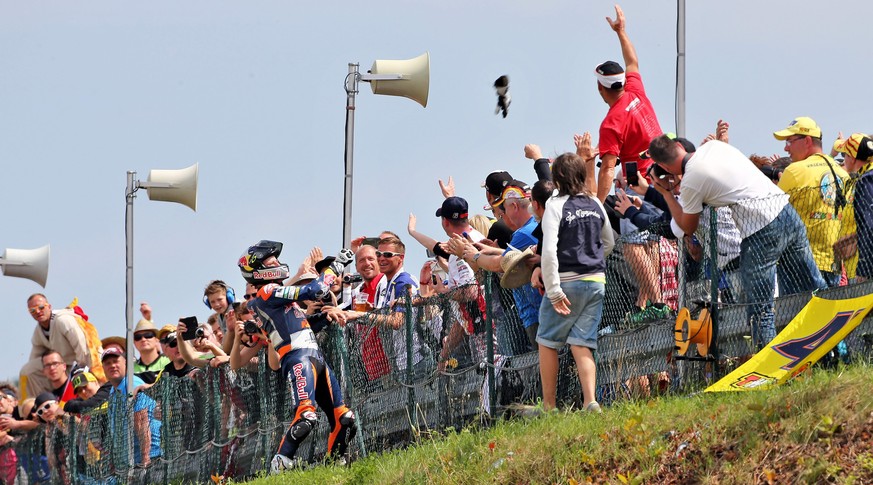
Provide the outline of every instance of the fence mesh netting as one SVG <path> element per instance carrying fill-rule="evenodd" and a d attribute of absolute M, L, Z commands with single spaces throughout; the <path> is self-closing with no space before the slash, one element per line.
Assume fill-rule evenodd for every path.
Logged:
<path fill-rule="evenodd" d="M 777 332 L 809 301 L 811 267 L 835 274 L 836 282 L 816 294 L 825 298 L 847 298 L 871 293 L 871 282 L 856 280 L 857 245 L 845 241 L 859 237 L 845 220 L 846 213 L 823 215 L 801 204 L 800 213 L 823 221 L 810 226 L 809 234 L 799 234 L 784 196 L 717 209 L 705 207 L 696 236 L 677 239 L 666 222 L 621 236 L 607 262 L 606 292 L 597 353 L 597 400 L 604 403 L 668 392 L 688 393 L 699 390 L 755 352 L 755 338 L 749 322 L 770 316 Z M 347 402 L 357 415 L 358 432 L 351 447 L 353 458 L 401 447 L 427 436 L 512 414 L 520 403 L 534 404 L 540 395 L 538 356 L 518 315 L 519 294 L 500 287 L 498 274 L 482 273 L 480 283 L 433 297 L 398 302 L 393 308 L 374 311 L 344 327 L 332 326 L 317 335 L 327 360 L 339 378 Z M 291 420 L 292 395 L 287 381 L 269 369 L 263 353 L 241 370 L 208 367 L 188 378 L 165 377 L 131 401 L 119 396 L 97 411 L 36 429 L 14 444 L 19 472 L 29 483 L 133 483 L 208 482 L 213 474 L 240 479 L 265 471 Z M 716 303 L 718 361 L 676 359 L 674 326 L 678 309 L 688 307 L 692 315 Z M 561 353 L 558 398 L 563 406 L 581 405 L 581 394 L 572 357 L 566 350 Z M 324 459 L 329 426 L 323 414 L 297 454 L 314 464 Z M 871 318 L 867 318 L 845 341 L 848 355 L 859 357 L 870 354 Z M 160 433 L 160 450 L 149 450 L 142 443 L 154 433 Z M 749 274 L 740 263 L 740 253 L 757 255 Z M 812 245 L 812 267 L 803 256 Z M 145 452 L 153 455 L 147 467 L 141 464 Z M 797 249 L 792 244 L 811 240 Z M 787 256 L 773 259 L 774 251 Z"/>

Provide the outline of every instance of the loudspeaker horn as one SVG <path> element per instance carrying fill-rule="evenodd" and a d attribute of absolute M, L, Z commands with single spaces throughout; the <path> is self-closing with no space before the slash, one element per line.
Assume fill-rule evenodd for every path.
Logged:
<path fill-rule="evenodd" d="M 37 249 L 5 249 L 3 256 L 0 259 L 0 268 L 5 276 L 19 277 L 29 279 L 37 283 L 45 289 L 47 279 L 50 251 L 50 244 Z"/>
<path fill-rule="evenodd" d="M 691 343 L 697 344 L 698 353 L 702 358 L 708 355 L 712 337 L 712 322 L 709 310 L 706 308 L 701 309 L 698 319 L 691 319 L 690 313 L 687 308 L 682 308 L 678 313 L 675 326 L 675 339 L 676 349 L 680 355 L 685 355 Z"/>
<path fill-rule="evenodd" d="M 372 90 L 374 94 L 406 97 L 413 100 L 426 107 L 429 93 L 429 53 L 427 52 L 415 58 L 404 60 L 375 60 L 369 72 L 373 74 L 400 74 L 403 79 L 391 80 L 370 80 Z"/>
<path fill-rule="evenodd" d="M 197 201 L 197 187 L 199 164 L 195 164 L 187 168 L 174 170 L 150 170 L 146 185 L 144 185 L 147 190 L 149 199 L 154 200 L 180 203 L 196 211 Z"/>

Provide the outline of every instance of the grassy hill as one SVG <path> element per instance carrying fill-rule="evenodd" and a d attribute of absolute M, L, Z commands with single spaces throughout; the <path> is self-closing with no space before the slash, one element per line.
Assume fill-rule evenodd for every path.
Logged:
<path fill-rule="evenodd" d="M 325 465 L 250 481 L 255 485 L 290 483 L 329 484 L 392 483 L 448 484 L 606 483 L 719 484 L 786 483 L 873 483 L 873 377 L 870 364 L 858 364 L 832 371 L 816 370 L 780 388 L 767 391 L 680 396 L 616 404 L 597 416 L 579 411 L 562 411 L 531 418 L 513 418 L 483 430 L 468 429 L 431 440 L 424 440 L 409 449 L 363 458 L 348 467 Z"/>

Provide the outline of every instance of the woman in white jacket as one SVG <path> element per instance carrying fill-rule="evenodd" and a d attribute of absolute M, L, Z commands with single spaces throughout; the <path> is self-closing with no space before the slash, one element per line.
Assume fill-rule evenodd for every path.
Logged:
<path fill-rule="evenodd" d="M 606 258 L 613 248 L 614 238 L 604 207 L 591 188 L 594 177 L 594 159 L 585 160 L 577 154 L 565 153 L 557 158 L 552 167 L 552 176 L 558 192 L 547 201 L 542 221 L 543 234 L 542 278 L 546 293 L 540 308 L 540 326 L 537 334 L 543 395 L 543 407 L 547 410 L 555 408 L 558 367 L 558 349 L 569 343 L 575 360 L 583 393 L 583 404 L 586 410 L 600 412 L 600 407 L 594 398 L 596 369 L 593 354 L 597 347 L 597 331 L 602 315 L 604 293 Z"/>

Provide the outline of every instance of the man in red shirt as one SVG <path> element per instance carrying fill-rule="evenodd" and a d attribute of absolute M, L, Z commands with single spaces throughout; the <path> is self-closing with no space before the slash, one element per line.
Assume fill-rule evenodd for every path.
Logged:
<path fill-rule="evenodd" d="M 638 61 L 635 50 L 625 31 L 625 18 L 620 7 L 616 5 L 616 21 L 606 18 L 610 26 L 618 35 L 626 67 L 624 71 L 619 64 L 613 61 L 604 62 L 596 67 L 595 72 L 598 82 L 598 91 L 603 99 L 609 106 L 609 110 L 600 127 L 598 148 L 602 163 L 599 171 L 597 196 L 603 202 L 610 191 L 615 174 L 616 159 L 620 159 L 623 168 L 626 162 L 637 162 L 639 172 L 645 175 L 652 160 L 640 160 L 639 154 L 647 149 L 651 140 L 663 134 L 653 108 L 646 94 L 639 72 Z M 625 178 L 627 174 L 623 169 Z"/>
<path fill-rule="evenodd" d="M 639 65 L 634 46 L 626 35 L 624 11 L 616 4 L 616 21 L 607 17 L 608 24 L 618 35 L 626 70 L 614 61 L 604 62 L 595 68 L 598 90 L 602 98 L 609 106 L 609 110 L 600 127 L 598 147 L 601 163 L 598 175 L 597 196 L 603 203 L 609 193 L 615 176 L 616 161 L 621 160 L 623 177 L 628 178 L 627 162 L 635 162 L 639 173 L 646 177 L 652 160 L 640 158 L 640 153 L 646 151 L 652 139 L 663 134 L 651 103 L 646 94 L 639 72 Z M 670 310 L 664 303 L 659 281 L 658 238 L 645 231 L 638 231 L 624 238 L 623 252 L 635 274 L 639 287 L 635 307 L 628 316 L 629 323 L 636 324 L 668 317 Z"/>

